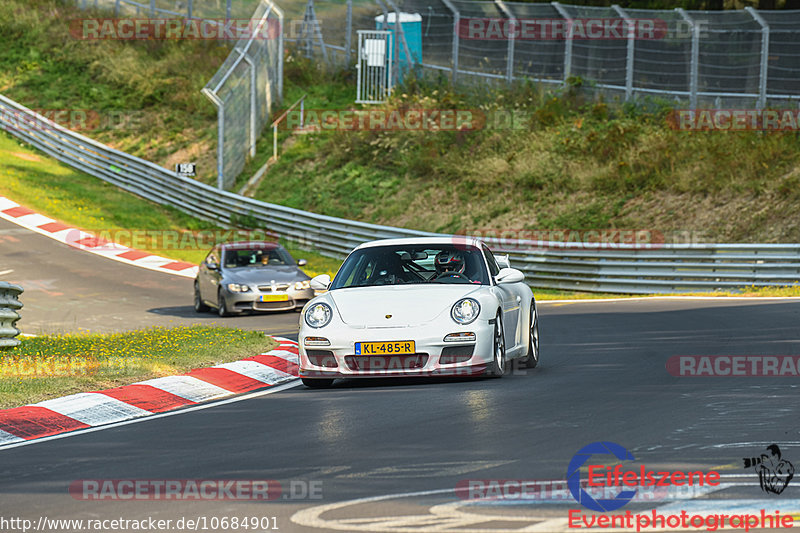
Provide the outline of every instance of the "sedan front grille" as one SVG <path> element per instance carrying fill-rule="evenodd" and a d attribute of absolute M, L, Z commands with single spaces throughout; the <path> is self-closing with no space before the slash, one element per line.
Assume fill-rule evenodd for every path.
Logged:
<path fill-rule="evenodd" d="M 268 293 L 277 292 L 284 292 L 290 288 L 292 284 L 280 283 L 274 285 L 274 292 L 272 285 L 259 285 L 258 288 L 260 292 Z"/>

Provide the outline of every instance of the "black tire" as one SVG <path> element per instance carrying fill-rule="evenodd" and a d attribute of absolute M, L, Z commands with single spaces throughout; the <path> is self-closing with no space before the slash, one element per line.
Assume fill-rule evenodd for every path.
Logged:
<path fill-rule="evenodd" d="M 194 287 L 194 310 L 198 313 L 204 313 L 209 311 L 209 307 L 203 302 L 199 288 L 198 284 L 195 280 Z"/>
<path fill-rule="evenodd" d="M 529 334 L 529 348 L 527 356 L 522 361 L 527 368 L 534 368 L 538 365 L 539 359 L 539 341 L 538 318 L 538 312 L 536 308 L 535 301 L 531 301 L 531 316 Z"/>
<path fill-rule="evenodd" d="M 308 388 L 317 389 L 321 389 L 330 388 L 334 381 L 334 379 L 328 378 L 301 378 L 302 383 Z"/>
<path fill-rule="evenodd" d="M 229 317 L 232 313 L 228 310 L 226 301 L 224 296 L 221 290 L 218 293 L 217 307 L 218 315 L 221 317 Z"/>
<path fill-rule="evenodd" d="M 507 369 L 506 352 L 502 320 L 499 312 L 495 320 L 492 349 L 493 354 L 493 358 L 491 362 L 488 366 L 488 375 L 493 377 L 500 378 L 505 374 Z"/>

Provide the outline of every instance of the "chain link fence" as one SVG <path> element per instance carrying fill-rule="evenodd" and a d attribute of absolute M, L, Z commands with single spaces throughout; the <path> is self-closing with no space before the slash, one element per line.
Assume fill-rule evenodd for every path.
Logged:
<path fill-rule="evenodd" d="M 217 187 L 221 189 L 230 189 L 246 164 L 247 158 L 255 156 L 256 141 L 269 121 L 269 114 L 282 100 L 283 72 L 283 15 L 279 7 L 269 0 L 145 0 L 138 2 L 131 0 L 74 0 L 79 7 L 110 10 L 117 17 L 135 17 L 201 19 L 217 25 L 248 23 L 250 31 L 239 39 L 231 39 L 233 49 L 221 67 L 202 90 L 218 109 Z"/>
<path fill-rule="evenodd" d="M 375 0 L 312 0 L 294 3 L 295 16 L 307 18 L 313 8 L 322 38 L 300 33 L 291 37 L 303 51 L 319 56 L 325 48 L 328 62 L 339 59 L 348 64 L 355 61 L 356 41 L 351 34 L 360 29 L 376 29 L 375 17 L 388 9 L 421 15 L 422 59 L 418 66 L 425 72 L 446 73 L 455 83 L 504 82 L 527 80 L 561 86 L 571 77 L 582 79 L 584 88 L 617 96 L 627 101 L 655 96 L 695 107 L 759 108 L 782 105 L 797 106 L 800 101 L 800 11 L 761 11 L 752 9 L 719 11 L 654 10 L 580 6 L 565 4 L 459 0 Z M 595 37 L 592 33 L 599 26 L 613 29 Z"/>
<path fill-rule="evenodd" d="M 206 85 L 202 92 L 218 107 L 218 125 L 217 186 L 221 189 L 229 190 L 246 164 L 247 158 L 255 156 L 257 139 L 269 121 L 270 111 L 282 101 L 283 87 L 283 13 L 276 5 L 268 0 L 261 0 L 252 16 L 254 31 L 251 37 L 238 40 L 232 51 L 218 71 Z"/>

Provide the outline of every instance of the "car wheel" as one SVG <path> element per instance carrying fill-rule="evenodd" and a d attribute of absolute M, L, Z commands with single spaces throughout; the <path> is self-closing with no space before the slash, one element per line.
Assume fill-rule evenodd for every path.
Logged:
<path fill-rule="evenodd" d="M 334 379 L 326 378 L 322 379 L 318 378 L 301 378 L 302 383 L 309 388 L 318 389 L 330 388 L 334 381 Z"/>
<path fill-rule="evenodd" d="M 499 312 L 495 320 L 493 338 L 493 358 L 488 369 L 488 375 L 495 377 L 502 377 L 506 371 L 506 354 L 501 314 L 500 316 Z"/>
<path fill-rule="evenodd" d="M 226 301 L 222 291 L 218 291 L 218 315 L 221 317 L 226 317 L 231 316 L 231 312 L 228 310 Z"/>
<path fill-rule="evenodd" d="M 203 313 L 209 311 L 209 307 L 203 302 L 199 288 L 198 282 L 194 282 L 194 310 L 198 313 Z"/>
<path fill-rule="evenodd" d="M 538 317 L 538 313 L 536 309 L 535 302 L 531 302 L 531 319 L 529 337 L 529 348 L 527 356 L 523 361 L 527 368 L 534 368 L 538 365 L 539 359 L 539 338 Z"/>

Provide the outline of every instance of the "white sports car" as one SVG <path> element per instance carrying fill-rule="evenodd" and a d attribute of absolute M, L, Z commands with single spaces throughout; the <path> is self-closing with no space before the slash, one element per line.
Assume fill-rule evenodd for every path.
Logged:
<path fill-rule="evenodd" d="M 507 257 L 496 258 L 484 243 L 476 239 L 461 236 L 379 240 L 360 245 L 347 257 L 333 281 L 325 274 L 311 280 L 311 288 L 327 291 L 311 300 L 302 309 L 299 332 L 300 376 L 304 384 L 313 388 L 330 387 L 335 378 L 440 375 L 504 375 L 511 359 L 521 359 L 531 369 L 539 360 L 538 321 L 535 300 L 520 271 L 509 267 Z"/>

